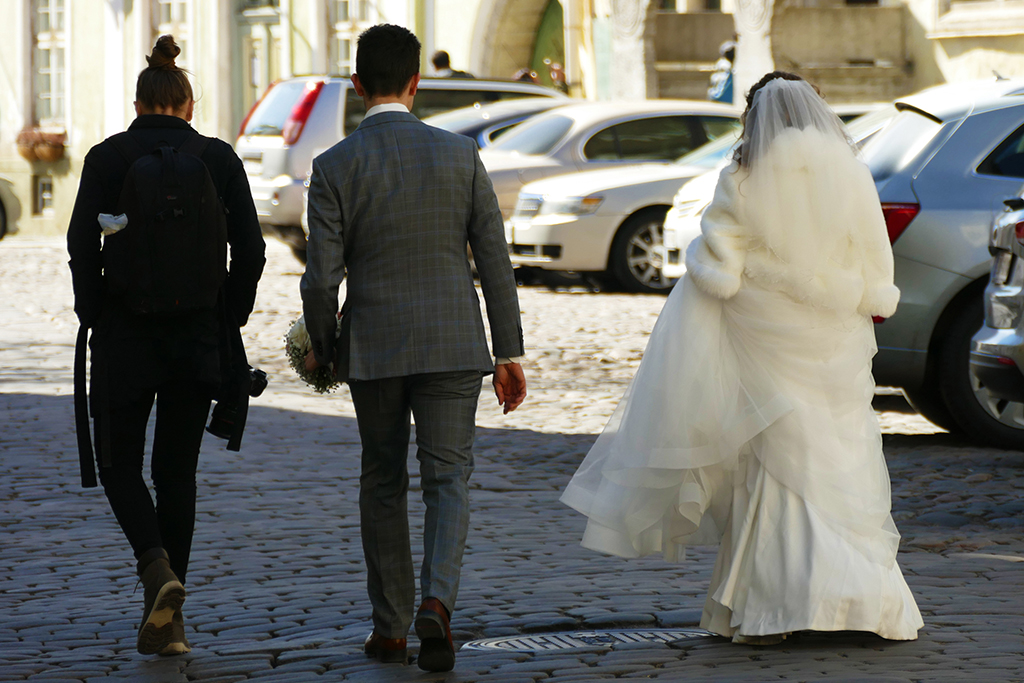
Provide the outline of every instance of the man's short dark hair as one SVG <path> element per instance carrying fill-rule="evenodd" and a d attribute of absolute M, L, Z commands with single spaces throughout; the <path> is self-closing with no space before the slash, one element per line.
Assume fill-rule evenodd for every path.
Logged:
<path fill-rule="evenodd" d="M 358 39 L 356 61 L 356 72 L 368 97 L 397 95 L 401 94 L 410 81 L 419 71 L 421 44 L 413 33 L 401 26 L 386 24 L 381 24 L 372 27 L 363 32 Z"/>
<path fill-rule="evenodd" d="M 432 64 L 437 70 L 450 68 L 450 56 L 445 50 L 437 50 L 432 57 Z"/>

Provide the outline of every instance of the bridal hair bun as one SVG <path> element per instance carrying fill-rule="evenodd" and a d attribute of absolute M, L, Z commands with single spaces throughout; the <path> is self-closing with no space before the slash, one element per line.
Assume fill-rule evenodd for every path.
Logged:
<path fill-rule="evenodd" d="M 158 68 L 176 68 L 175 59 L 181 52 L 180 47 L 176 44 L 172 35 L 167 34 L 159 37 L 151 55 L 146 57 L 149 68 L 157 69 Z"/>

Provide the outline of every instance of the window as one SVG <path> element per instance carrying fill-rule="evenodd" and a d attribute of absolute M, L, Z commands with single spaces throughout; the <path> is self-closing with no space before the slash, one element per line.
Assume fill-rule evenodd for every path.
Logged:
<path fill-rule="evenodd" d="M 49 216 L 54 214 L 53 191 L 53 177 L 48 175 L 33 176 L 33 215 Z"/>
<path fill-rule="evenodd" d="M 330 4 L 331 15 L 332 39 L 330 43 L 332 71 L 335 75 L 349 75 L 354 71 L 356 42 L 360 33 L 375 23 L 376 18 L 368 0 L 333 0 Z"/>
<path fill-rule="evenodd" d="M 533 117 L 505 135 L 495 144 L 492 148 L 528 155 L 542 155 L 551 151 L 560 142 L 573 126 L 575 120 L 553 112 Z"/>
<path fill-rule="evenodd" d="M 35 0 L 35 21 L 34 32 L 35 44 L 33 54 L 35 121 L 42 125 L 63 125 L 65 116 L 66 69 L 65 60 L 65 48 L 66 42 L 64 30 L 65 22 L 64 0 Z"/>
<path fill-rule="evenodd" d="M 584 148 L 584 154 L 590 161 L 607 160 L 669 160 L 678 158 L 706 141 L 702 132 L 695 134 L 692 117 L 681 116 L 666 116 L 639 119 L 616 124 L 598 133 L 587 142 Z"/>
<path fill-rule="evenodd" d="M 192 59 L 189 48 L 191 34 L 190 27 L 190 10 L 191 0 L 157 0 L 157 10 L 154 14 L 155 26 L 154 44 L 158 36 L 168 34 L 173 35 L 175 40 L 181 51 L 176 60 L 176 65 L 182 68 L 187 68 Z"/>
<path fill-rule="evenodd" d="M 342 37 L 339 35 L 336 39 L 336 43 L 335 52 L 336 56 L 335 67 L 335 73 L 342 75 L 352 75 L 355 60 L 353 52 L 353 40 L 348 37 Z"/>
<path fill-rule="evenodd" d="M 876 182 L 881 182 L 914 163 L 924 149 L 936 136 L 944 125 L 914 108 L 906 108 L 897 115 L 880 131 L 864 144 L 862 149 L 863 159 L 869 167 Z"/>
<path fill-rule="evenodd" d="M 722 117 L 702 117 L 701 120 L 705 134 L 708 140 L 716 140 L 722 136 L 732 132 L 739 127 L 739 120 L 734 118 Z"/>
<path fill-rule="evenodd" d="M 609 127 L 597 133 L 588 141 L 584 147 L 584 155 L 588 160 L 593 161 L 618 160 L 620 156 L 616 137 L 614 127 Z"/>
<path fill-rule="evenodd" d="M 978 167 L 978 172 L 982 174 L 1018 178 L 1024 178 L 1024 125 L 1016 130 L 1001 143 Z"/>

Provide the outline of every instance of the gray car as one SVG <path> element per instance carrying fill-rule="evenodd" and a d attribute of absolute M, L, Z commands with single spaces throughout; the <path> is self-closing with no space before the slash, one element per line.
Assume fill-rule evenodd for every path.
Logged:
<path fill-rule="evenodd" d="M 1024 179 L 1024 81 L 996 80 L 936 87 L 896 101 L 897 115 L 863 147 L 863 153 L 876 181 L 895 257 L 895 282 L 903 294 L 896 315 L 875 325 L 879 351 L 872 366 L 877 384 L 901 387 L 917 410 L 936 424 L 1003 447 L 1024 448 L 1024 426 L 1021 403 L 993 399 L 988 387 L 968 367 L 972 338 L 983 323 L 983 295 L 990 271 L 989 235 L 993 217 L 1006 197 L 1017 195 Z"/>

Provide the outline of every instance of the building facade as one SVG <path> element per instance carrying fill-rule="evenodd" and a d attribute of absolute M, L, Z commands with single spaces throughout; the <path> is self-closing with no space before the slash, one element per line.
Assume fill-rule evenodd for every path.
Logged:
<path fill-rule="evenodd" d="M 274 80 L 300 74 L 348 75 L 353 70 L 356 38 L 366 27 L 382 22 L 404 25 L 420 35 L 424 48 L 423 74 L 430 75 L 429 56 L 438 48 L 450 52 L 452 66 L 480 77 L 509 78 L 522 69 L 533 70 L 544 84 L 563 83 L 571 94 L 592 99 L 675 97 L 704 99 L 720 44 L 739 35 L 740 53 L 762 51 L 766 57 L 747 69 L 780 68 L 795 71 L 819 84 L 832 102 L 883 101 L 938 83 L 1001 76 L 1024 76 L 1024 0 L 423 0 L 73 0 L 0 0 L 0 150 L 0 229 L 30 234 L 63 233 L 70 215 L 85 153 L 102 139 L 126 128 L 133 118 L 134 83 L 158 35 L 172 32 L 183 49 L 178 62 L 192 72 L 197 101 L 193 125 L 202 133 L 232 141 L 246 112 Z"/>

